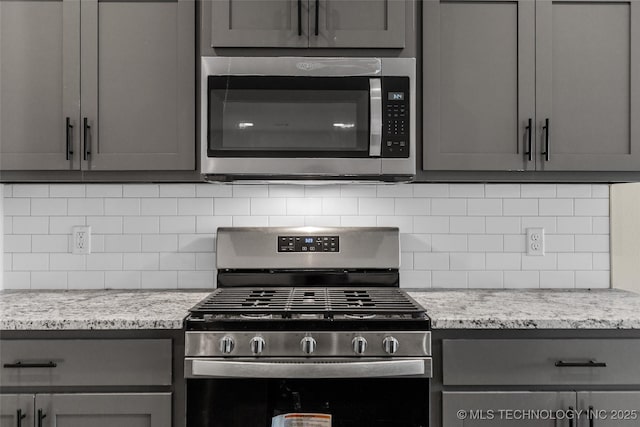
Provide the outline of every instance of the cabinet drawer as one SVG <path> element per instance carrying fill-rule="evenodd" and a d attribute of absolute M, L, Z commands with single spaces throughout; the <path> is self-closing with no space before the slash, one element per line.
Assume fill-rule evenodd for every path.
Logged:
<path fill-rule="evenodd" d="M 521 340 L 517 339 L 501 340 L 488 340 L 443 340 L 443 384 L 448 385 L 580 385 L 588 384 L 601 385 L 640 385 L 640 339 L 567 339 Z M 589 361 L 596 362 L 597 366 L 588 366 Z"/>
<path fill-rule="evenodd" d="M 0 340 L 0 386 L 75 386 L 79 385 L 96 386 L 125 385 L 171 385 L 172 353 L 171 340 L 166 339 L 78 340 L 46 340 Z"/>

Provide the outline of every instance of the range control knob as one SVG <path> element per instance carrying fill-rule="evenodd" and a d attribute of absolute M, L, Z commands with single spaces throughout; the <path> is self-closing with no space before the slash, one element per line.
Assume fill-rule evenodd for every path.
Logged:
<path fill-rule="evenodd" d="M 229 336 L 224 336 L 224 337 L 220 339 L 220 349 L 221 353 L 225 354 L 229 354 L 233 351 L 235 343 L 234 342 L 233 338 Z"/>
<path fill-rule="evenodd" d="M 315 351 L 317 343 L 315 339 L 312 337 L 308 336 L 303 338 L 302 339 L 300 343 L 301 349 L 305 354 L 311 354 Z"/>
<path fill-rule="evenodd" d="M 364 354 L 367 346 L 367 341 L 364 337 L 358 336 L 352 340 L 353 349 L 354 353 L 360 355 Z"/>
<path fill-rule="evenodd" d="M 262 353 L 264 349 L 265 345 L 265 341 L 262 337 L 256 336 L 250 340 L 250 346 L 251 350 L 254 355 L 258 355 Z"/>
<path fill-rule="evenodd" d="M 384 351 L 388 354 L 394 354 L 398 351 L 399 343 L 397 339 L 393 337 L 385 337 L 383 341 L 383 345 Z"/>

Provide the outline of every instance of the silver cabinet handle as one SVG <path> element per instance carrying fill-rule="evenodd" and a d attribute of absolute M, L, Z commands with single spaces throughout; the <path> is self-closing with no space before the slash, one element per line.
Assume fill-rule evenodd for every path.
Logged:
<path fill-rule="evenodd" d="M 381 81 L 378 77 L 369 79 L 370 85 L 370 138 L 369 155 L 372 157 L 381 157 L 382 139 L 382 96 Z"/>
<path fill-rule="evenodd" d="M 382 361 L 354 362 L 333 362 L 329 361 L 313 362 L 264 362 L 194 359 L 186 359 L 185 376 L 189 378 L 206 377 L 251 378 L 301 378 L 305 379 L 324 378 L 350 378 L 415 376 L 430 377 L 432 373 L 431 359 L 410 359 Z"/>

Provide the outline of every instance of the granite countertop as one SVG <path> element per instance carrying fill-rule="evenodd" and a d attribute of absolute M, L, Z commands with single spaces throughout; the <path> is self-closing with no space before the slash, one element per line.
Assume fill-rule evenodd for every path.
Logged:
<path fill-rule="evenodd" d="M 617 290 L 479 290 L 431 290 L 409 291 L 410 295 L 425 308 L 432 321 L 432 329 L 640 329 L 640 294 Z M 211 291 L 137 290 L 126 291 L 112 290 L 79 290 L 75 291 L 0 291 L 0 330 L 115 330 L 148 329 L 181 329 L 189 309 L 208 295 Z"/>
<path fill-rule="evenodd" d="M 619 290 L 607 289 L 595 290 L 428 290 L 408 293 L 425 308 L 432 321 L 432 329 L 640 329 L 640 294 Z"/>
<path fill-rule="evenodd" d="M 190 308 L 207 296 L 211 292 L 195 291 L 152 291 L 140 290 L 130 291 L 108 290 L 75 290 L 73 291 L 0 291 L 0 330 L 90 330 L 181 329 Z"/>

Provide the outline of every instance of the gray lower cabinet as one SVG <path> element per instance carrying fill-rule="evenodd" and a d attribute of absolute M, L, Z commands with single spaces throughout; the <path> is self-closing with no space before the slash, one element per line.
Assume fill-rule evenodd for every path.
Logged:
<path fill-rule="evenodd" d="M 495 392 L 483 391 L 481 392 L 443 392 L 442 427 L 482 427 L 486 426 L 499 427 L 570 427 L 569 420 L 556 420 L 557 416 L 551 415 L 559 411 L 565 413 L 576 407 L 576 392 Z M 550 416 L 540 416 L 535 419 L 523 419 L 524 411 L 549 411 Z"/>
<path fill-rule="evenodd" d="M 403 48 L 405 44 L 405 10 L 408 0 L 244 0 L 240 1 L 224 0 L 204 0 L 202 10 L 204 19 L 210 19 L 210 25 L 204 25 L 206 29 L 211 28 L 210 35 L 211 47 L 255 47 L 314 48 Z"/>
<path fill-rule="evenodd" d="M 72 0 L 45 0 L 37 1 L 16 0 L 0 2 L 0 170 L 62 170 L 79 169 L 79 159 L 70 152 L 79 153 L 79 120 L 80 70 L 79 55 L 80 44 L 79 31 L 80 2 Z"/>
<path fill-rule="evenodd" d="M 0 394 L 0 427 L 34 426 L 34 395 L 30 394 Z"/>
<path fill-rule="evenodd" d="M 81 101 L 83 152 L 83 170 L 195 170 L 195 65 L 194 2 L 190 0 L 114 1 L 87 0 L 82 2 Z"/>
<path fill-rule="evenodd" d="M 640 392 L 636 391 L 590 391 L 586 392 L 578 392 L 577 397 L 578 401 L 577 408 L 581 411 L 585 412 L 587 416 L 581 418 L 578 427 L 602 426 L 613 427 L 634 427 L 640 425 Z"/>
<path fill-rule="evenodd" d="M 423 91 L 424 113 L 423 168 L 427 170 L 477 170 L 498 171 L 521 170 L 556 171 L 636 171 L 640 169 L 640 122 L 637 118 L 640 111 L 640 0 L 522 0 L 518 1 L 456 0 L 430 0 L 423 3 Z"/>
<path fill-rule="evenodd" d="M 42 418 L 42 427 L 114 427 L 171 427 L 171 393 L 106 393 L 104 394 L 37 394 L 35 398 L 35 419 Z"/>
<path fill-rule="evenodd" d="M 640 169 L 640 46 L 640 0 L 619 1 L 597 0 L 565 1 L 537 0 L 536 7 L 537 130 L 539 135 L 540 170 L 588 170 L 607 171 Z M 543 128 L 548 120 L 548 129 Z"/>
<path fill-rule="evenodd" d="M 533 156 L 529 157 L 529 119 L 535 120 L 535 3 L 530 0 L 445 1 L 437 0 L 423 2 L 423 129 L 424 133 L 423 168 L 429 170 L 528 170 L 536 168 Z"/>

